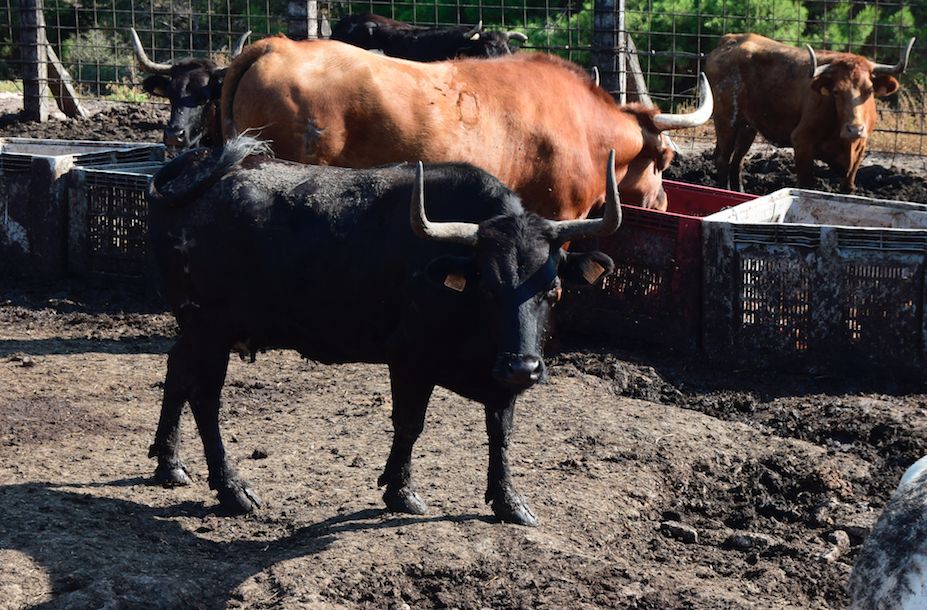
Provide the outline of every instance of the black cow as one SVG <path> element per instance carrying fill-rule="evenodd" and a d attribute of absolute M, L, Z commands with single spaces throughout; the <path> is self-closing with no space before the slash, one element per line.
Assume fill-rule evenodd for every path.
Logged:
<path fill-rule="evenodd" d="M 170 118 L 163 134 L 163 143 L 171 149 L 194 147 L 198 145 L 217 146 L 222 144 L 222 133 L 218 107 L 221 95 L 222 84 L 226 69 L 208 59 L 196 58 L 183 59 L 173 64 L 157 63 L 149 59 L 134 28 L 130 28 L 133 47 L 141 69 L 152 74 L 142 81 L 143 89 L 149 94 L 168 99 L 170 104 Z M 234 59 L 240 53 L 251 31 L 242 35 L 230 52 L 230 58 Z"/>
<path fill-rule="evenodd" d="M 510 45 L 510 40 L 525 42 L 528 38 L 521 32 L 482 31 L 482 20 L 475 27 L 463 26 L 432 28 L 412 25 L 370 13 L 344 16 L 333 28 L 331 38 L 366 49 L 379 50 L 389 56 L 422 62 L 439 61 L 461 57 L 494 57 L 513 53 L 517 48 Z"/>
<path fill-rule="evenodd" d="M 486 172 L 465 164 L 398 165 L 366 170 L 304 165 L 251 155 L 258 145 L 254 139 L 238 138 L 222 149 L 188 151 L 165 166 L 154 178 L 148 192 L 151 242 L 167 298 L 181 331 L 169 354 L 161 417 L 150 455 L 159 459 L 155 479 L 164 484 L 189 483 L 179 453 L 179 418 L 185 400 L 190 402 L 206 452 L 210 486 L 227 512 L 249 512 L 261 502 L 226 458 L 218 425 L 219 399 L 231 350 L 252 354 L 263 349 L 291 348 L 312 359 L 328 363 L 367 362 L 388 364 L 392 389 L 394 438 L 379 485 L 386 487 L 383 498 L 389 510 L 418 514 L 427 510 L 411 482 L 411 450 L 422 429 L 428 400 L 436 384 L 484 404 L 489 442 L 488 501 L 499 520 L 536 525 L 533 513 L 512 486 L 508 456 L 516 396 L 547 375 L 542 356 L 551 310 L 561 294 L 561 283 L 592 284 L 614 267 L 610 258 L 599 252 L 567 254 L 560 245 L 583 236 L 611 234 L 621 224 L 613 157 L 608 160 L 606 212 L 602 220 L 549 221 L 523 209 L 518 196 Z M 424 210 L 426 193 L 429 200 L 429 221 Z"/>

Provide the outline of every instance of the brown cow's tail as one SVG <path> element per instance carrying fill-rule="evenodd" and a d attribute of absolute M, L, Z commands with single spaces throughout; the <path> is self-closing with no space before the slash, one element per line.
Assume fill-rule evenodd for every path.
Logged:
<path fill-rule="evenodd" d="M 242 162 L 247 156 L 256 154 L 270 155 L 270 149 L 267 143 L 248 136 L 240 136 L 230 140 L 221 148 L 202 148 L 190 150 L 177 157 L 165 165 L 153 176 L 146 194 L 150 206 L 178 206 L 190 203 L 204 193 L 229 171 Z"/>
<path fill-rule="evenodd" d="M 222 119 L 221 127 L 223 136 L 226 140 L 239 135 L 235 124 L 233 108 L 236 93 L 241 80 L 245 74 L 258 59 L 272 50 L 274 43 L 280 38 L 272 37 L 256 42 L 243 50 L 228 67 L 223 84 L 221 98 L 220 115 Z"/>

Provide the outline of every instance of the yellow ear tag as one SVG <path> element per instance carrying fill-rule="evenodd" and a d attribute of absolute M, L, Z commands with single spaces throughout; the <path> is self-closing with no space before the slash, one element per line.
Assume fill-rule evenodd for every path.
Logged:
<path fill-rule="evenodd" d="M 584 279 L 591 285 L 596 283 L 597 280 L 601 277 L 605 270 L 604 267 L 595 261 L 589 261 L 587 265 L 584 266 L 583 275 Z"/>
<path fill-rule="evenodd" d="M 446 276 L 444 284 L 447 287 L 458 292 L 463 292 L 465 289 L 467 281 L 465 276 L 451 273 Z"/>

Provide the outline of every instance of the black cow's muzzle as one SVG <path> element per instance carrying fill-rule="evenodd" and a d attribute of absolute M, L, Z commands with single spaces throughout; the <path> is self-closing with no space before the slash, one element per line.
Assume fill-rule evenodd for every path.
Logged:
<path fill-rule="evenodd" d="M 525 389 L 532 386 L 543 378 L 545 368 L 543 361 L 540 357 L 528 354 L 515 354 L 507 353 L 499 356 L 493 371 L 493 378 L 505 385 L 520 389 Z"/>

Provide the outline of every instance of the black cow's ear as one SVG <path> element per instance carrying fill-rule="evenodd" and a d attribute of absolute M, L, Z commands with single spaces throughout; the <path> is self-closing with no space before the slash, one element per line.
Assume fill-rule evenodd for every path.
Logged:
<path fill-rule="evenodd" d="M 227 67 L 213 72 L 210 76 L 208 86 L 210 97 L 210 99 L 218 100 L 221 96 L 222 88 L 227 69 Z"/>
<path fill-rule="evenodd" d="M 565 284 L 571 287 L 582 287 L 594 285 L 600 281 L 614 270 L 614 262 L 609 256 L 599 251 L 577 253 L 567 252 L 564 256 L 564 260 L 560 266 L 559 274 Z"/>
<path fill-rule="evenodd" d="M 444 256 L 432 260 L 426 268 L 425 273 L 428 280 L 433 284 L 442 286 L 446 289 L 456 292 L 461 293 L 475 285 L 476 275 L 476 263 L 473 258 L 467 257 Z"/>
<path fill-rule="evenodd" d="M 168 97 L 168 88 L 171 80 L 162 75 L 152 75 L 145 78 L 142 82 L 143 90 L 152 95 L 163 97 Z"/>

